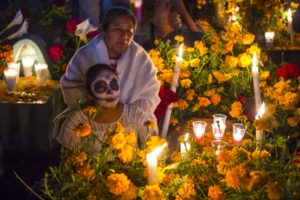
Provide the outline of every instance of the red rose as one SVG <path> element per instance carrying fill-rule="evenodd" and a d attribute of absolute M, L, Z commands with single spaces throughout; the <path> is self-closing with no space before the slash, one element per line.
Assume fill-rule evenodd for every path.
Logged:
<path fill-rule="evenodd" d="M 89 32 L 86 36 L 88 39 L 91 38 L 92 38 L 98 34 L 99 34 L 99 30 L 97 30 Z"/>
<path fill-rule="evenodd" d="M 82 21 L 80 18 L 75 18 L 75 19 L 68 21 L 66 27 L 67 25 L 67 28 L 68 32 L 73 33 L 76 31 L 76 25 L 80 24 Z"/>
<path fill-rule="evenodd" d="M 57 45 L 50 47 L 49 51 L 51 59 L 55 62 L 59 61 L 58 60 L 58 57 L 62 57 L 64 56 L 64 52 L 63 51 L 64 47 L 61 45 Z"/>
<path fill-rule="evenodd" d="M 290 77 L 297 77 L 299 74 L 299 67 L 296 65 L 289 63 L 288 63 L 284 65 L 279 69 L 277 71 L 277 76 L 278 78 L 283 77 L 285 79 L 289 78 Z"/>
<path fill-rule="evenodd" d="M 291 64 L 289 66 L 288 64 L 287 70 L 288 68 L 289 75 L 294 76 L 292 77 L 297 77 L 299 74 L 299 67 L 297 65 Z"/>
<path fill-rule="evenodd" d="M 173 92 L 170 88 L 166 87 L 160 87 L 159 96 L 161 100 L 160 104 L 159 104 L 154 113 L 156 117 L 158 122 L 161 122 L 163 115 L 167 108 L 169 104 L 173 103 L 174 102 L 178 101 L 178 99 L 175 92 Z"/>

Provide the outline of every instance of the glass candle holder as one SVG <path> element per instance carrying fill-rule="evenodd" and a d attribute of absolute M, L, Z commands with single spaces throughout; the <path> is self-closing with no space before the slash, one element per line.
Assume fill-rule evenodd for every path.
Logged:
<path fill-rule="evenodd" d="M 35 67 L 36 76 L 38 84 L 41 86 L 45 85 L 45 83 L 47 76 L 47 71 L 48 69 L 47 64 L 36 64 Z"/>
<path fill-rule="evenodd" d="M 273 41 L 275 33 L 273 32 L 265 32 L 266 46 L 266 48 L 271 48 L 273 45 Z"/>
<path fill-rule="evenodd" d="M 9 92 L 14 92 L 16 88 L 17 78 L 17 71 L 15 70 L 9 69 L 4 71 L 5 80 L 8 93 Z"/>
<path fill-rule="evenodd" d="M 195 135 L 197 143 L 198 142 L 199 142 L 203 141 L 204 137 L 205 131 L 207 124 L 205 121 L 194 121 L 193 124 L 193 128 Z"/>
<path fill-rule="evenodd" d="M 213 149 L 216 155 L 218 155 L 220 151 L 223 151 L 221 150 L 225 149 L 226 145 L 226 142 L 221 140 L 213 140 L 211 143 Z"/>
<path fill-rule="evenodd" d="M 19 62 L 17 63 L 11 62 L 13 63 L 9 63 L 8 65 L 8 69 L 11 69 L 16 71 L 17 73 L 17 78 L 16 82 L 18 82 L 20 69 L 20 63 Z"/>
<path fill-rule="evenodd" d="M 32 67 L 34 63 L 34 59 L 30 57 L 24 57 L 26 58 L 22 58 L 22 63 L 24 72 L 24 76 L 27 77 L 32 76 Z"/>
<path fill-rule="evenodd" d="M 223 137 L 225 131 L 226 125 L 222 125 L 214 123 L 212 125 L 212 130 L 214 138 L 214 140 L 221 140 Z"/>
<path fill-rule="evenodd" d="M 220 126 L 225 126 L 226 122 L 226 120 L 227 116 L 223 114 L 214 114 L 213 117 L 214 124 L 218 124 L 219 122 Z"/>
<path fill-rule="evenodd" d="M 246 131 L 246 127 L 242 124 L 238 123 L 234 123 L 236 124 L 233 124 L 233 136 L 234 144 L 238 145 L 239 147 L 241 144 L 241 143 Z"/>

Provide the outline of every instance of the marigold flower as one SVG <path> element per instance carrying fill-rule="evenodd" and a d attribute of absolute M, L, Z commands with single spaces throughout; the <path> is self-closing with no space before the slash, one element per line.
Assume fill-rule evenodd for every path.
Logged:
<path fill-rule="evenodd" d="M 201 106 L 206 107 L 211 104 L 211 102 L 208 98 L 204 97 L 198 97 L 200 107 Z"/>
<path fill-rule="evenodd" d="M 75 155 L 71 155 L 71 156 L 67 158 L 66 162 L 67 164 L 72 163 L 74 164 L 72 165 L 76 165 L 80 166 L 84 164 L 82 163 L 87 160 L 87 154 L 84 152 L 80 152 L 80 153 Z"/>
<path fill-rule="evenodd" d="M 219 104 L 221 100 L 221 99 L 220 95 L 216 94 L 213 94 L 211 97 L 211 101 L 215 106 Z"/>
<path fill-rule="evenodd" d="M 109 175 L 105 181 L 106 186 L 108 187 L 110 192 L 116 195 L 119 195 L 124 192 L 128 190 L 131 182 L 125 174 L 123 173 L 117 174 L 119 173 L 115 173 L 110 175 Z"/>
<path fill-rule="evenodd" d="M 91 114 L 96 112 L 98 110 L 93 106 L 89 106 L 85 108 L 82 110 L 85 114 L 86 114 L 88 115 L 90 112 Z"/>
<path fill-rule="evenodd" d="M 208 79 L 207 83 L 210 84 L 213 82 L 213 78 L 211 74 L 208 75 Z"/>
<path fill-rule="evenodd" d="M 293 2 L 292 2 L 290 4 L 291 7 L 296 9 L 297 7 L 298 9 L 299 3 Z"/>
<path fill-rule="evenodd" d="M 208 196 L 213 200 L 224 200 L 226 199 L 226 195 L 223 191 L 219 185 L 213 185 L 215 186 L 211 186 L 209 187 Z"/>
<path fill-rule="evenodd" d="M 165 199 L 163 197 L 163 192 L 160 188 L 159 185 L 146 185 L 146 186 L 142 192 L 142 200 L 161 200 Z"/>
<path fill-rule="evenodd" d="M 260 151 L 261 150 L 254 150 L 256 151 L 252 152 L 252 156 L 253 160 L 257 160 L 268 161 L 271 156 L 271 155 L 268 151 L 264 150 Z"/>
<path fill-rule="evenodd" d="M 186 99 L 192 101 L 193 101 L 193 97 L 195 93 L 196 92 L 192 89 L 188 89 L 186 92 L 186 97 L 187 95 Z"/>
<path fill-rule="evenodd" d="M 189 78 L 191 74 L 189 70 L 185 70 L 181 72 L 180 73 L 179 77 L 180 79 Z"/>
<path fill-rule="evenodd" d="M 122 148 L 123 148 L 126 143 L 125 136 L 123 133 L 119 132 L 114 134 L 110 136 L 109 136 L 108 140 L 108 144 L 114 149 L 118 150 Z"/>
<path fill-rule="evenodd" d="M 170 119 L 170 124 L 172 124 L 173 126 L 177 126 L 175 125 L 179 123 L 179 122 L 177 118 L 172 118 L 174 119 Z"/>
<path fill-rule="evenodd" d="M 183 42 L 184 41 L 184 37 L 180 35 L 176 35 L 174 38 L 175 40 L 179 42 Z"/>
<path fill-rule="evenodd" d="M 223 74 L 217 71 L 214 71 L 213 74 L 218 81 L 218 83 L 222 83 L 228 81 L 230 78 L 231 80 L 231 74 Z"/>
<path fill-rule="evenodd" d="M 144 121 L 144 125 L 147 129 L 154 128 L 156 127 L 156 123 L 150 120 L 149 120 L 145 122 Z"/>
<path fill-rule="evenodd" d="M 188 108 L 188 104 L 185 100 L 181 99 L 180 100 L 179 98 L 178 103 L 179 110 L 184 110 Z"/>
<path fill-rule="evenodd" d="M 170 160 L 173 162 L 180 162 L 181 158 L 181 153 L 176 151 L 173 151 L 170 156 Z"/>
<path fill-rule="evenodd" d="M 236 67 L 238 62 L 238 58 L 234 57 L 235 56 L 226 55 L 225 60 L 225 65 L 230 68 L 235 68 Z"/>
<path fill-rule="evenodd" d="M 146 142 L 146 144 L 149 150 L 152 151 L 156 148 L 160 146 L 161 146 L 166 143 L 166 140 L 164 139 L 160 139 L 159 136 L 151 136 Z"/>
<path fill-rule="evenodd" d="M 272 200 L 275 200 L 280 199 L 281 193 L 282 195 L 282 190 L 283 190 L 281 185 L 276 181 L 277 182 L 274 182 L 268 185 L 266 190 L 268 194 L 268 198 Z"/>
<path fill-rule="evenodd" d="M 191 85 L 192 81 L 189 79 L 184 79 L 180 80 L 180 83 L 183 88 L 189 88 Z"/>
<path fill-rule="evenodd" d="M 252 63 L 252 59 L 251 58 L 248 54 L 244 53 L 243 53 L 239 55 L 238 58 L 239 62 L 238 60 L 238 66 L 243 67 L 247 67 Z"/>
<path fill-rule="evenodd" d="M 198 58 L 194 58 L 196 59 L 192 59 L 190 62 L 190 66 L 193 67 L 199 67 L 200 59 Z"/>
<path fill-rule="evenodd" d="M 162 39 L 156 39 L 155 38 L 154 43 L 156 46 L 160 44 L 161 40 Z"/>
<path fill-rule="evenodd" d="M 132 146 L 132 147 L 136 147 L 137 140 L 136 136 L 135 131 L 131 130 L 129 131 L 125 134 L 125 139 L 127 143 L 128 144 Z"/>
<path fill-rule="evenodd" d="M 251 45 L 251 47 L 246 50 L 246 54 L 253 55 L 254 55 L 255 52 L 257 56 L 260 56 L 261 54 L 261 50 L 257 44 L 253 44 L 255 45 Z"/>
<path fill-rule="evenodd" d="M 242 105 L 240 101 L 236 101 L 231 105 L 231 109 L 229 113 L 231 116 L 231 117 L 235 118 L 241 115 L 243 110 Z"/>
<path fill-rule="evenodd" d="M 231 41 L 229 42 L 228 43 L 224 45 L 224 52 L 225 54 L 233 50 L 233 42 Z"/>
<path fill-rule="evenodd" d="M 251 150 L 253 147 L 253 141 L 249 139 L 244 139 L 242 142 L 242 147 L 248 150 Z"/>
<path fill-rule="evenodd" d="M 136 151 L 135 147 L 134 147 L 130 145 L 125 145 L 119 150 L 118 151 L 117 155 L 120 160 L 124 163 L 128 163 L 128 162 L 132 161 L 133 158 L 136 152 Z"/>
<path fill-rule="evenodd" d="M 136 198 L 137 194 L 137 187 L 132 183 L 131 184 L 130 182 L 129 189 L 122 193 L 121 193 L 119 198 L 117 199 L 120 200 L 132 200 Z"/>
<path fill-rule="evenodd" d="M 200 52 L 200 53 L 202 56 L 206 54 L 207 54 L 207 52 L 208 48 L 206 47 L 205 46 L 204 42 L 202 41 L 195 41 L 194 44 L 195 48 L 198 48 Z"/>
<path fill-rule="evenodd" d="M 255 36 L 253 34 L 249 33 L 244 33 L 246 34 L 242 34 L 242 38 L 240 39 L 242 39 L 242 43 L 245 45 L 247 45 L 252 44 L 255 38 Z"/>
<path fill-rule="evenodd" d="M 118 132 L 119 132 L 123 133 L 125 129 L 124 129 L 123 125 L 119 122 L 117 122 L 116 125 L 115 130 L 113 131 Z"/>
<path fill-rule="evenodd" d="M 179 190 L 178 188 L 178 193 L 181 199 L 189 199 L 193 197 L 196 193 L 195 188 L 194 190 L 194 185 L 193 181 L 188 181 L 188 180 L 186 181 L 180 185 Z"/>
<path fill-rule="evenodd" d="M 192 47 L 187 47 L 186 51 L 189 52 L 194 52 L 194 48 Z"/>
<path fill-rule="evenodd" d="M 270 178 L 269 177 L 268 173 L 260 171 L 251 171 L 250 174 L 251 177 L 251 181 L 248 186 L 248 190 L 251 191 L 254 187 L 254 189 L 259 190 L 263 187 L 268 183 Z"/>
<path fill-rule="evenodd" d="M 91 131 L 91 126 L 89 124 L 85 123 L 79 123 L 73 130 L 73 132 L 77 135 L 75 136 L 82 137 L 89 135 Z"/>
<path fill-rule="evenodd" d="M 250 160 L 251 156 L 251 152 L 249 152 L 245 149 L 242 147 L 234 147 L 232 150 L 231 154 L 232 156 L 232 161 L 236 163 L 240 163 L 245 161 Z"/>
<path fill-rule="evenodd" d="M 76 167 L 76 172 L 80 178 L 88 180 L 93 180 L 95 178 L 94 175 L 93 176 L 95 170 L 93 168 L 92 170 L 89 164 L 83 164 L 85 165 L 77 166 Z"/>

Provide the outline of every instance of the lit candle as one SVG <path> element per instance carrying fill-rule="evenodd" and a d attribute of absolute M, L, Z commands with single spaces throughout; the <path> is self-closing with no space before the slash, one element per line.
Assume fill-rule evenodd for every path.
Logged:
<path fill-rule="evenodd" d="M 134 3 L 136 11 L 136 18 L 138 22 L 141 22 L 141 14 L 142 0 L 135 0 Z"/>
<path fill-rule="evenodd" d="M 193 122 L 193 127 L 196 138 L 196 142 L 199 142 L 203 141 L 206 127 L 207 123 L 204 121 L 197 121 Z"/>
<path fill-rule="evenodd" d="M 254 88 L 255 103 L 257 112 L 258 112 L 258 110 L 261 104 L 261 96 L 260 92 L 258 71 L 257 62 L 256 53 L 254 53 L 252 61 L 253 66 L 252 67 L 253 82 Z"/>
<path fill-rule="evenodd" d="M 34 63 L 34 59 L 33 59 L 29 57 L 24 57 L 26 58 L 22 58 L 22 62 L 24 71 L 24 76 L 27 77 L 32 76 L 32 67 Z"/>
<path fill-rule="evenodd" d="M 148 175 L 148 184 L 151 185 L 157 184 L 157 158 L 160 153 L 167 145 L 166 143 L 160 147 L 157 148 L 152 151 L 151 153 L 147 154 L 146 159 L 147 159 Z"/>
<path fill-rule="evenodd" d="M 226 145 L 226 142 L 221 140 L 213 140 L 211 143 L 212 147 L 214 150 L 216 155 L 218 155 L 220 151 L 223 151 L 221 150 L 225 149 Z"/>
<path fill-rule="evenodd" d="M 16 71 L 17 73 L 17 78 L 16 82 L 18 82 L 20 67 L 20 63 L 9 63 L 8 65 L 8 69 L 11 69 Z"/>
<path fill-rule="evenodd" d="M 294 42 L 293 27 L 292 20 L 292 12 L 290 8 L 288 11 L 288 32 L 290 36 L 291 43 L 293 46 Z"/>
<path fill-rule="evenodd" d="M 275 33 L 273 32 L 265 32 L 266 46 L 266 48 L 271 48 L 273 45 L 273 41 Z"/>
<path fill-rule="evenodd" d="M 180 71 L 180 66 L 182 61 L 183 45 L 184 44 L 182 44 L 179 49 L 179 57 L 176 58 L 176 63 L 174 68 L 173 77 L 171 85 L 171 90 L 176 93 L 176 88 L 178 84 L 178 80 Z M 170 104 L 167 109 L 165 115 L 163 123 L 162 131 L 161 134 L 162 138 L 166 138 L 169 125 L 172 108 L 173 104 Z"/>
<path fill-rule="evenodd" d="M 47 75 L 47 68 L 48 70 L 47 64 L 36 64 L 35 67 L 36 76 L 38 84 L 41 85 L 45 85 L 45 83 Z"/>
<path fill-rule="evenodd" d="M 185 140 L 184 141 L 186 142 L 180 143 L 181 153 L 181 158 L 186 158 L 187 154 L 187 153 L 190 149 L 191 147 L 189 143 L 187 142 L 188 140 L 189 135 L 188 132 L 185 136 Z"/>
<path fill-rule="evenodd" d="M 262 117 L 263 113 L 264 115 L 265 109 L 265 104 L 263 103 L 258 112 L 256 116 L 255 115 L 255 119 L 259 119 L 259 117 Z M 261 130 L 256 130 L 256 139 L 257 141 L 261 141 L 263 138 L 263 131 Z"/>
<path fill-rule="evenodd" d="M 5 70 L 4 72 L 6 85 L 8 92 L 14 92 L 16 87 L 17 77 L 17 71 L 12 69 L 7 69 L 9 70 Z"/>
<path fill-rule="evenodd" d="M 214 139 L 215 140 L 221 140 L 223 137 L 225 131 L 226 125 L 222 124 L 213 123 L 212 126 L 213 133 Z"/>
<path fill-rule="evenodd" d="M 239 145 L 240 145 L 242 140 L 244 136 L 246 131 L 246 127 L 242 124 L 238 123 L 234 123 L 233 126 L 233 134 L 234 144 Z"/>

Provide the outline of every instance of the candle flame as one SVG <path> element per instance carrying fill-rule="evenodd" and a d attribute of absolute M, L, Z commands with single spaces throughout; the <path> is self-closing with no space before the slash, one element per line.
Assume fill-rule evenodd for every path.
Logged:
<path fill-rule="evenodd" d="M 291 21 L 292 19 L 292 13 L 290 8 L 289 7 L 288 14 L 288 20 Z"/>
<path fill-rule="evenodd" d="M 17 75 L 17 71 L 13 69 L 9 69 L 4 71 L 5 76 L 13 76 Z"/>
<path fill-rule="evenodd" d="M 264 115 L 265 109 L 265 103 L 263 103 L 260 108 L 258 112 L 258 113 L 255 118 L 258 119 L 258 117 L 262 117 L 263 113 Z"/>
<path fill-rule="evenodd" d="M 185 136 L 185 141 L 188 141 L 189 134 L 187 133 Z"/>
<path fill-rule="evenodd" d="M 257 60 L 256 53 L 254 53 L 252 61 L 253 67 L 257 67 Z"/>
<path fill-rule="evenodd" d="M 167 145 L 167 143 L 164 143 L 162 146 L 158 147 L 151 152 L 150 154 L 154 155 L 156 158 L 160 153 Z"/>
<path fill-rule="evenodd" d="M 181 58 L 182 57 L 183 49 L 183 44 L 181 44 L 181 46 L 179 48 L 179 57 Z"/>

